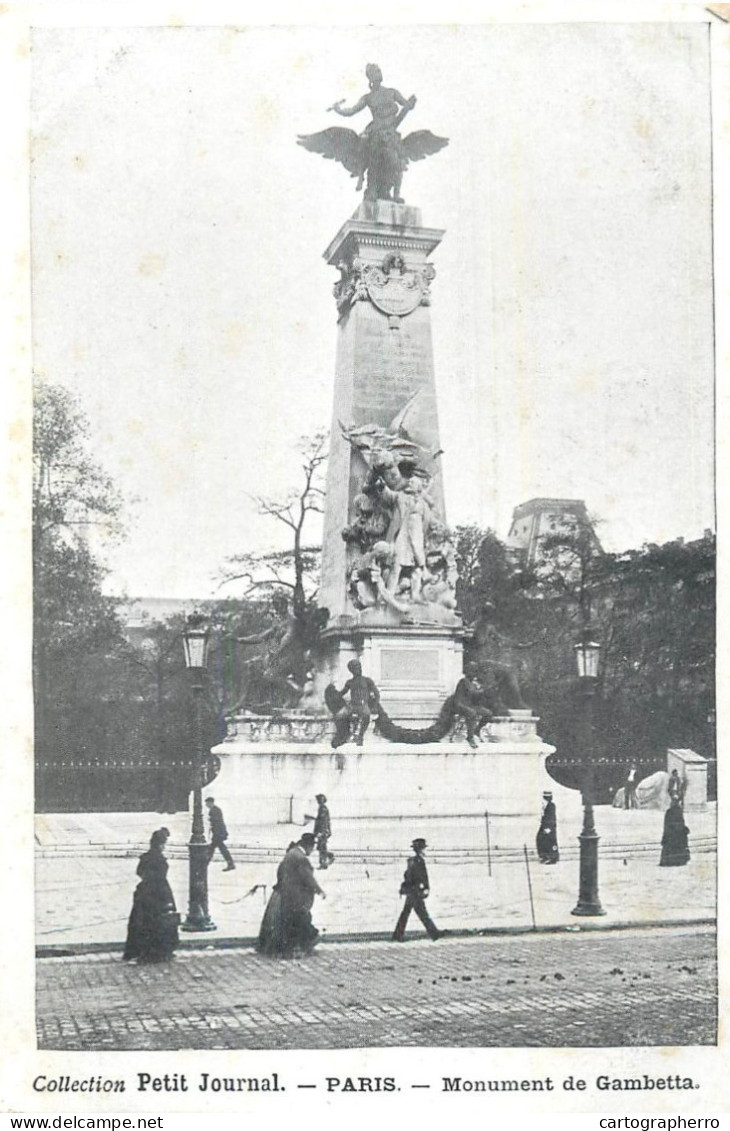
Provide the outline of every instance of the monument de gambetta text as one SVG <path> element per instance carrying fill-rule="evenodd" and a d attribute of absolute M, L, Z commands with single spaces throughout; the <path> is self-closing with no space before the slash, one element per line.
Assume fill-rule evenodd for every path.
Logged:
<path fill-rule="evenodd" d="M 485 811 L 531 812 L 542 789 L 550 783 L 543 761 L 551 749 L 540 741 L 529 709 L 490 719 L 480 734 L 472 719 L 465 735 L 464 722 L 470 711 L 485 719 L 476 673 L 464 674 L 464 643 L 469 638 L 456 603 L 456 550 L 446 517 L 430 309 L 437 297 L 436 270 L 432 260 L 445 231 L 424 225 L 420 209 L 403 200 L 402 179 L 409 163 L 444 149 L 448 140 L 421 129 L 403 138 L 398 127 L 417 102 L 384 85 L 379 67 L 368 65 L 369 91 L 350 108 L 336 102 L 330 109 L 346 117 L 369 109 L 372 119 L 361 134 L 334 127 L 298 139 L 310 151 L 341 162 L 365 192 L 361 203 L 336 233 L 323 255 L 339 276 L 332 291 L 337 350 L 318 603 L 327 613 L 306 695 L 298 709 L 265 716 L 239 712 L 229 720 L 228 738 L 214 751 L 223 758 L 219 792 L 226 785 L 250 814 L 261 820 L 296 821 L 316 792 L 324 792 L 339 816 L 451 815 Z M 337 749 L 333 751 L 334 713 L 337 717 Z M 347 741 L 348 716 L 352 717 L 352 741 Z"/>

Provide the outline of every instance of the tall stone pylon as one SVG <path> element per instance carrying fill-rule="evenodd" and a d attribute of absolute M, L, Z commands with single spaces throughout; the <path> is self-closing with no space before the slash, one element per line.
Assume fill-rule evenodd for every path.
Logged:
<path fill-rule="evenodd" d="M 462 673 L 462 626 L 454 598 L 455 558 L 446 523 L 430 316 L 431 286 L 436 272 L 429 259 L 445 232 L 423 226 L 420 209 L 384 200 L 364 201 L 327 247 L 323 257 L 341 273 L 334 289 L 338 321 L 334 406 L 325 504 L 320 605 L 330 610 L 320 679 L 343 681 L 348 659 L 360 658 L 365 672 L 378 682 L 386 708 L 395 720 L 432 719 Z"/>

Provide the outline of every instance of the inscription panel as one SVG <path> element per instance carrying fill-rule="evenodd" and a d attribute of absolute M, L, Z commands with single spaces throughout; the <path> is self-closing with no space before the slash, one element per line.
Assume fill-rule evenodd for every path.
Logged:
<path fill-rule="evenodd" d="M 383 648 L 380 654 L 381 680 L 385 682 L 432 685 L 439 683 L 439 654 L 435 650 L 399 648 Z"/>

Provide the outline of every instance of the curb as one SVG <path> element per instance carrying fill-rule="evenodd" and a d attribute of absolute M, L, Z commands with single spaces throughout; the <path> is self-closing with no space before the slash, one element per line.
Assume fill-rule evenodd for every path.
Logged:
<path fill-rule="evenodd" d="M 604 922 L 545 926 L 531 928 L 521 926 L 509 927 L 453 929 L 444 932 L 447 941 L 454 939 L 503 937 L 538 934 L 543 935 L 598 933 L 632 930 L 650 930 L 682 927 L 693 928 L 718 926 L 715 918 L 661 920 Z M 35 953 L 36 959 L 70 957 L 88 954 L 121 952 L 124 944 L 120 941 L 116 943 L 82 943 L 57 946 L 50 944 L 36 946 Z M 256 948 L 257 937 L 229 937 L 212 939 L 208 933 L 204 938 L 196 939 L 182 938 L 178 947 L 179 951 L 198 951 L 248 949 Z M 391 932 L 354 932 L 345 934 L 330 934 L 321 938 L 320 945 L 372 942 L 393 942 Z M 411 941 L 424 937 L 419 935 Z"/>

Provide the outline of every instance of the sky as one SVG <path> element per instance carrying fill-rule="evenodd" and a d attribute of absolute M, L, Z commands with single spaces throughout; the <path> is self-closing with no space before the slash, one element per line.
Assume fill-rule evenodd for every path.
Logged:
<path fill-rule="evenodd" d="M 369 114 L 345 122 L 324 110 L 339 97 L 354 102 L 366 89 L 365 64 L 379 62 L 387 84 L 419 99 L 401 130 L 427 128 L 450 139 L 449 147 L 406 171 L 403 196 L 422 211 L 424 225 L 446 230 L 434 261 L 431 311 L 448 521 L 489 526 L 505 538 L 514 506 L 534 496 L 584 498 L 608 550 L 698 535 L 713 524 L 713 285 L 711 243 L 711 126 L 707 24 L 539 24 L 452 27 L 272 28 L 198 27 L 36 29 L 32 43 L 32 327 L 34 372 L 76 391 L 90 420 L 92 447 L 127 499 L 127 537 L 121 544 L 98 544 L 110 567 L 108 590 L 133 596 L 198 597 L 235 592 L 217 585 L 227 557 L 282 544 L 279 530 L 257 512 L 254 496 L 280 497 L 297 484 L 299 438 L 331 424 L 337 326 L 332 287 L 338 275 L 322 259 L 323 251 L 359 203 L 354 184 L 342 167 L 298 148 L 295 136 L 336 124 L 364 128 Z"/>

